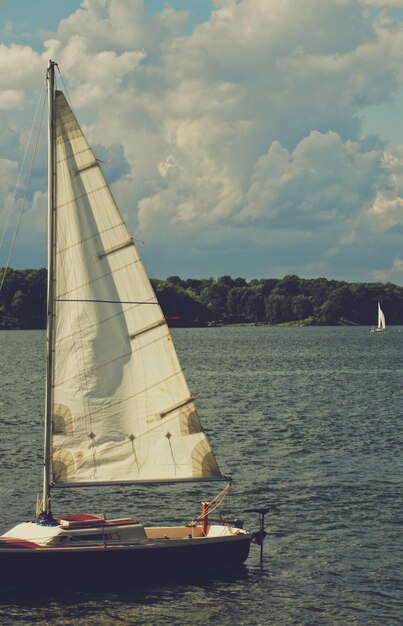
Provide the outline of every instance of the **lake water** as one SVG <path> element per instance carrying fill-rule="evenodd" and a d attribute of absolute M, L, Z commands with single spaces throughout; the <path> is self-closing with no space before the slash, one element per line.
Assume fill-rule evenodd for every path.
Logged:
<path fill-rule="evenodd" d="M 248 529 L 258 530 L 256 515 L 243 513 L 245 508 L 276 504 L 277 509 L 267 516 L 268 535 L 263 566 L 259 565 L 259 549 L 254 545 L 245 566 L 233 571 L 197 572 L 163 580 L 76 587 L 66 579 L 60 587 L 52 586 L 52 572 L 37 572 L 44 583 L 36 589 L 0 590 L 0 624 L 83 625 L 217 625 L 396 626 L 402 624 L 402 512 L 403 328 L 393 327 L 373 335 L 364 327 L 342 328 L 236 327 L 203 329 L 175 329 L 172 334 L 192 393 L 205 391 L 198 400 L 199 413 L 223 472 L 234 475 L 234 492 L 223 510 L 239 513 Z M 6 531 L 17 522 L 33 518 L 36 495 L 41 489 L 44 336 L 41 331 L 0 331 L 0 455 L 1 483 L 0 532 Z M 120 492 L 58 492 L 52 504 L 55 512 L 104 511 L 109 515 L 133 515 L 145 523 L 185 522 L 198 513 L 200 500 L 214 496 L 215 486 L 134 487 Z"/>

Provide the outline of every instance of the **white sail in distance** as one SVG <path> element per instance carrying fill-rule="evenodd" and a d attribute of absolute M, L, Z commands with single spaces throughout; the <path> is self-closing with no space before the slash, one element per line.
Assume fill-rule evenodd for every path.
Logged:
<path fill-rule="evenodd" d="M 115 203 L 98 162 L 90 148 L 63 94 L 58 91 L 55 98 L 56 132 L 55 284 L 54 354 L 52 376 L 52 426 L 51 447 L 53 486 L 78 486 L 86 484 L 143 482 L 219 478 L 221 474 L 205 435 L 202 431 L 196 409 L 178 360 L 169 330 L 133 241 Z"/>
<path fill-rule="evenodd" d="M 385 323 L 385 317 L 380 305 L 379 301 L 378 304 L 378 329 L 382 329 L 383 330 L 386 328 Z"/>

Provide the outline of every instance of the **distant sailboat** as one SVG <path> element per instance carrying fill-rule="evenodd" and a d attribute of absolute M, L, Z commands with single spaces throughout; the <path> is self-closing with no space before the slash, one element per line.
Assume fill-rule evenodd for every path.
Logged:
<path fill-rule="evenodd" d="M 386 329 L 385 318 L 384 314 L 382 310 L 379 301 L 378 303 L 378 323 L 377 327 L 374 327 L 369 329 L 370 332 L 382 332 Z"/>
<path fill-rule="evenodd" d="M 55 515 L 51 506 L 51 495 L 56 488 L 110 487 L 119 489 L 124 485 L 202 481 L 230 481 L 221 472 L 200 423 L 196 408 L 177 357 L 169 330 L 133 241 L 126 228 L 96 159 L 63 93 L 54 89 L 55 63 L 50 61 L 48 71 L 49 118 L 48 263 L 47 360 L 43 490 L 35 521 L 20 523 L 0 537 L 0 581 L 4 584 L 24 581 L 33 582 L 45 571 L 48 579 L 62 584 L 78 578 L 137 578 L 167 570 L 178 571 L 242 563 L 247 557 L 253 536 L 235 521 L 211 519 L 211 512 L 229 489 L 228 484 L 212 503 L 203 503 L 202 514 L 188 523 L 177 527 L 144 526 L 132 517 L 113 519 L 91 513 Z"/>

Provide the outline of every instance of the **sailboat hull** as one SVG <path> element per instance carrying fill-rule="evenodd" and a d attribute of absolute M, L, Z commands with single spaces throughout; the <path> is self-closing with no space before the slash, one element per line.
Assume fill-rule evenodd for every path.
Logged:
<path fill-rule="evenodd" d="M 249 532 L 238 535 L 216 538 L 185 539 L 176 541 L 168 540 L 151 540 L 141 545 L 123 546 L 54 547 L 46 546 L 24 547 L 24 541 L 7 542 L 6 547 L 1 546 L 2 541 L 0 538 L 0 581 L 2 585 L 30 584 L 69 584 L 79 581 L 130 579 L 137 579 L 166 572 L 179 573 L 183 571 L 197 571 L 203 569 L 224 567 L 243 563 L 248 556 L 251 540 Z"/>

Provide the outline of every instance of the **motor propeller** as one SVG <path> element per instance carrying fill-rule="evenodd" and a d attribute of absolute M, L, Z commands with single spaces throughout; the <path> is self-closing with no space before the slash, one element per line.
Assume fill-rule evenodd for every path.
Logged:
<path fill-rule="evenodd" d="M 269 506 L 271 507 L 263 507 L 259 508 L 245 509 L 244 512 L 251 513 L 257 513 L 259 518 L 259 530 L 252 533 L 252 540 L 256 545 L 260 546 L 260 563 L 263 564 L 263 546 L 264 540 L 267 534 L 265 527 L 265 515 L 270 511 L 277 512 L 278 508 L 274 505 Z"/>

